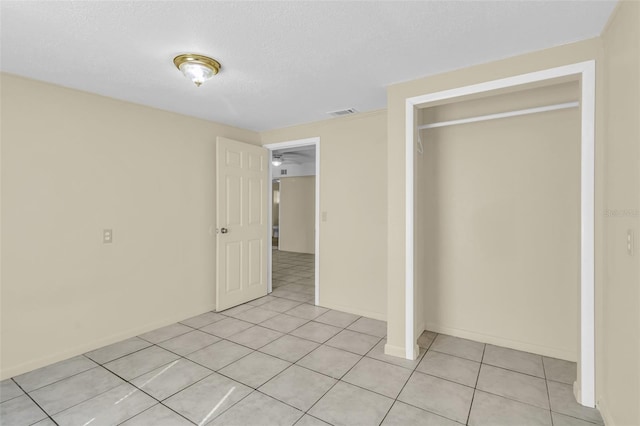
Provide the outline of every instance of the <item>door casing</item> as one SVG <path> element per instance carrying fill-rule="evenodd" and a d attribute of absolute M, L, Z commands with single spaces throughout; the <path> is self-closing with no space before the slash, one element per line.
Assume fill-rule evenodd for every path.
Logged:
<path fill-rule="evenodd" d="M 302 139 L 264 145 L 262 146 L 270 151 L 269 160 L 269 182 L 273 182 L 273 168 L 271 162 L 272 155 L 274 150 L 314 145 L 315 149 L 316 172 L 315 179 L 315 277 L 315 297 L 314 301 L 315 305 L 320 305 L 320 282 L 319 278 L 320 252 L 320 137 L 313 137 L 311 138 Z M 269 248 L 268 253 L 267 270 L 268 292 L 272 292 L 272 250 Z M 273 197 L 268 197 L 268 219 L 269 235 L 271 235 L 272 227 L 272 219 Z"/>

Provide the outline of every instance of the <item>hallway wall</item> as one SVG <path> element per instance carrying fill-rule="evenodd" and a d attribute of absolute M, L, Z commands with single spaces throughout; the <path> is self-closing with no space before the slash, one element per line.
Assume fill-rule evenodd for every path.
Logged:
<path fill-rule="evenodd" d="M 283 251 L 313 254 L 315 250 L 315 191 L 316 179 L 314 175 L 302 177 L 280 178 L 279 229 L 279 250 Z"/>

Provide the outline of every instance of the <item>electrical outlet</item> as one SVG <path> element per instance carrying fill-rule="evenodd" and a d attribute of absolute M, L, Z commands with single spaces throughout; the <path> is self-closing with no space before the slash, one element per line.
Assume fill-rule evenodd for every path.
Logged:
<path fill-rule="evenodd" d="M 327 212 L 325 211 L 321 213 L 322 221 L 322 222 L 326 222 L 327 220 Z"/>
<path fill-rule="evenodd" d="M 627 251 L 630 256 L 633 256 L 634 252 L 634 234 L 633 230 L 629 229 L 626 236 L 626 241 Z"/>
<path fill-rule="evenodd" d="M 113 238 L 113 234 L 112 229 L 104 229 L 103 232 L 103 244 L 107 244 L 112 243 Z"/>

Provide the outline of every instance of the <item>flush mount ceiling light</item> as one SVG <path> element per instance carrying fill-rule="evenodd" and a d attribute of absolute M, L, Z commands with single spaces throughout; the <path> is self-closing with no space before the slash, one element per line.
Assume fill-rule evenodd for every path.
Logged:
<path fill-rule="evenodd" d="M 274 155 L 272 159 L 272 165 L 276 167 L 277 167 L 281 166 L 283 162 L 282 157 L 282 155 Z"/>
<path fill-rule="evenodd" d="M 221 67 L 219 62 L 206 56 L 188 53 L 176 56 L 173 61 L 176 67 L 189 79 L 198 87 L 203 83 L 211 78 L 218 73 Z"/>

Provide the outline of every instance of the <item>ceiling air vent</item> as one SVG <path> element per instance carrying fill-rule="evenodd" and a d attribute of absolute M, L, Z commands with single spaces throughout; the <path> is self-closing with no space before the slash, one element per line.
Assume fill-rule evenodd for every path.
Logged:
<path fill-rule="evenodd" d="M 333 111 L 326 113 L 332 116 L 337 117 L 354 114 L 358 111 L 354 108 L 350 108 L 346 109 Z"/>

